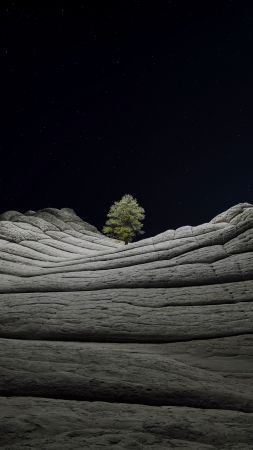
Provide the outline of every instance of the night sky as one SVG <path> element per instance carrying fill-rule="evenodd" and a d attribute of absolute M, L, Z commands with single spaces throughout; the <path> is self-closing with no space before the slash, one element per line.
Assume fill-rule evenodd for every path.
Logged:
<path fill-rule="evenodd" d="M 170 229 L 185 225 L 196 225 L 206 222 L 219 213 L 239 202 L 253 202 L 252 168 L 253 164 L 253 7 L 245 7 L 246 2 L 230 1 L 208 2 L 159 1 L 155 2 L 137 1 L 98 2 L 94 0 L 77 2 L 53 2 L 49 9 L 35 1 L 32 7 L 25 7 L 23 2 L 1 2 L 0 13 L 1 112 L 0 133 L 1 166 L 0 179 L 1 199 L 0 212 L 15 210 L 22 212 L 50 207 L 71 207 L 85 220 L 102 229 L 110 205 L 127 193 L 135 197 L 146 212 L 142 239 Z"/>

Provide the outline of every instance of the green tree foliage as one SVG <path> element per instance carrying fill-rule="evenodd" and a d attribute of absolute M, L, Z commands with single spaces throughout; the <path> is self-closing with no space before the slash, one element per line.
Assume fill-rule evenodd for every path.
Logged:
<path fill-rule="evenodd" d="M 132 241 L 136 234 L 142 234 L 146 233 L 142 229 L 143 225 L 141 222 L 145 217 L 145 210 L 141 207 L 139 205 L 136 199 L 130 194 L 125 194 L 120 201 L 116 201 L 111 207 L 107 215 L 108 218 L 103 228 L 102 232 L 110 237 L 112 237 L 123 241 L 127 244 Z"/>

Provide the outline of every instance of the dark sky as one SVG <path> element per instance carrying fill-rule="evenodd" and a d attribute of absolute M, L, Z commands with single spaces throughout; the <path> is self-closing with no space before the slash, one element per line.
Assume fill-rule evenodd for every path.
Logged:
<path fill-rule="evenodd" d="M 36 2 L 30 7 L 25 7 L 23 2 L 1 2 L 0 13 L 1 113 L 0 132 L 1 170 L 0 175 L 1 202 L 0 211 L 71 207 L 85 220 L 102 229 L 110 205 L 127 193 L 132 194 L 146 211 L 144 238 L 166 230 L 188 224 L 195 225 L 208 221 L 214 216 L 238 202 L 253 202 L 252 168 L 253 164 L 253 6 L 246 8 L 246 2 L 230 1 L 208 2 L 159 1 L 155 2 L 137 1 L 98 2 L 94 0 L 77 2 L 52 2 L 53 6 L 47 8 Z"/>

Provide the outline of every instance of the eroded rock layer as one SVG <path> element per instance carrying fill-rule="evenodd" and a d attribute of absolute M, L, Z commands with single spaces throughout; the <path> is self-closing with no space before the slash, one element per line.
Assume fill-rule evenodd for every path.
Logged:
<path fill-rule="evenodd" d="M 29 211 L 25 215 L 13 210 L 0 215 L 0 449 L 36 448 L 41 449 L 170 449 L 253 449 L 253 206 L 245 203 L 233 207 L 206 223 L 196 227 L 186 226 L 127 245 L 106 237 L 95 228 L 79 218 L 73 210 L 48 208 L 37 212 Z"/>

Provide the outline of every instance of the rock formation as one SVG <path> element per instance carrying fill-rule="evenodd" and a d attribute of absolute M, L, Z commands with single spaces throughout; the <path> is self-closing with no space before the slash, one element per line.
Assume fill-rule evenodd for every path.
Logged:
<path fill-rule="evenodd" d="M 150 450 L 181 449 L 202 450 L 225 449 L 242 450 L 253 449 L 253 205 L 244 203 L 230 208 L 207 223 L 194 227 L 186 226 L 126 245 L 105 236 L 94 227 L 80 219 L 73 210 L 49 208 L 25 213 L 10 211 L 0 215 L 0 448 L 5 450 L 34 449 L 113 449 L 141 449 Z"/>

